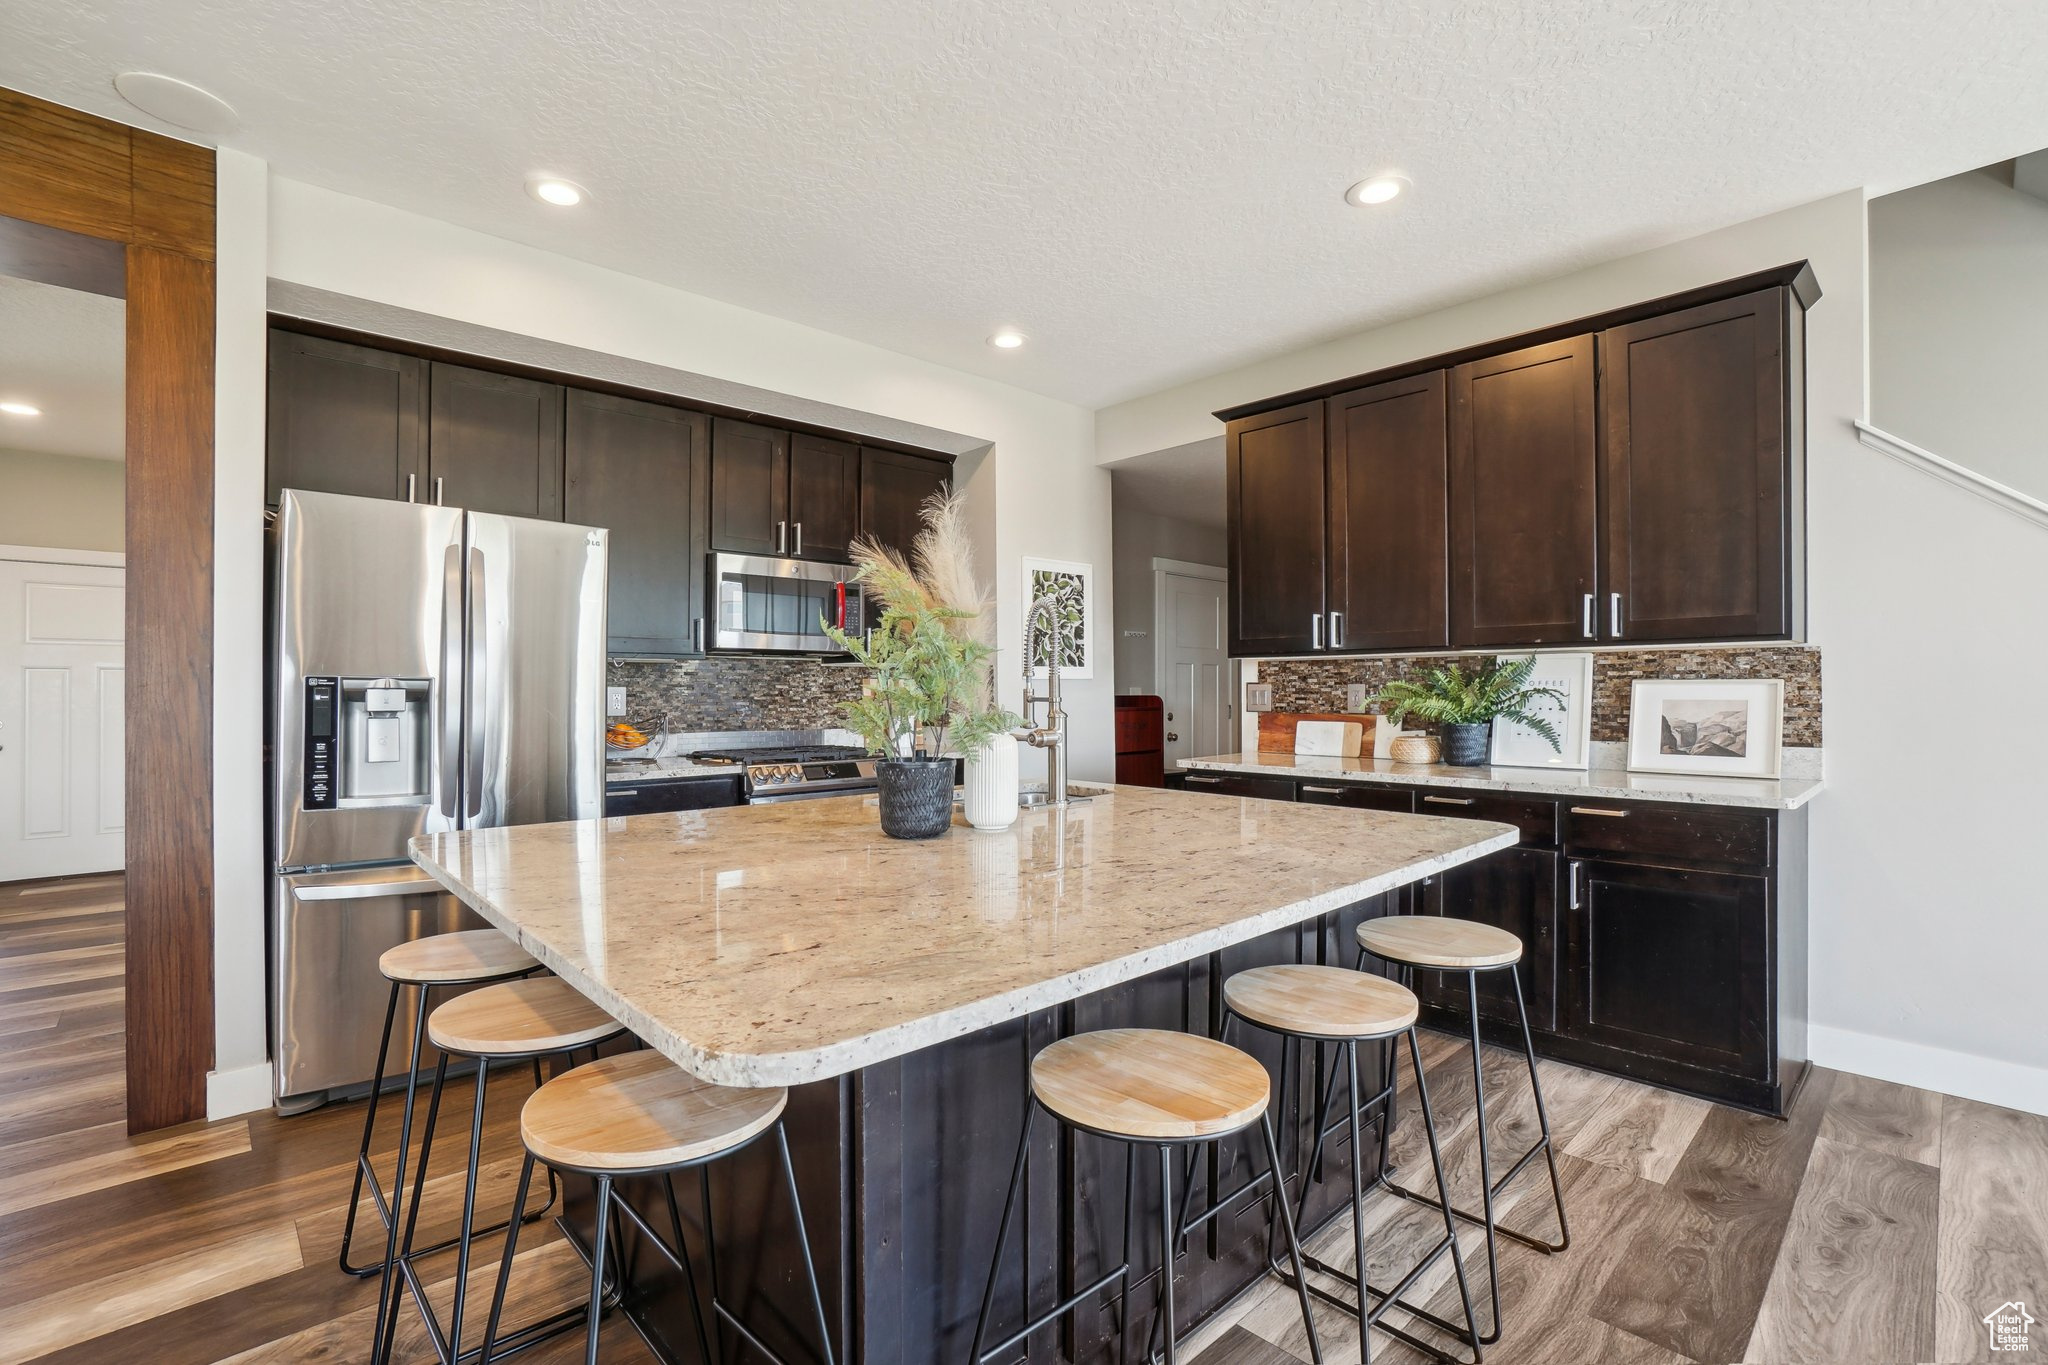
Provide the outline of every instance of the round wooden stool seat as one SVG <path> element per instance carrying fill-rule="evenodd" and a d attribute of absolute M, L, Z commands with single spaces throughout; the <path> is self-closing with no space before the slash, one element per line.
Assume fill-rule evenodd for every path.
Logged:
<path fill-rule="evenodd" d="M 1042 1106 L 1066 1121 L 1103 1134 L 1130 1139 L 1185 1140 L 1232 1133 L 1256 1121 L 1267 1107 L 1270 1086 L 1266 1071 L 1254 1058 L 1233 1046 L 1198 1036 L 1165 1030 L 1115 1029 L 1080 1034 L 1058 1041 L 1039 1052 L 1031 1063 L 1031 1086 Z"/>
<path fill-rule="evenodd" d="M 419 985 L 461 984 L 499 980 L 532 971 L 540 964 L 503 933 L 489 928 L 441 934 L 401 943 L 382 953 L 378 968 L 387 979 L 404 984 Z"/>
<path fill-rule="evenodd" d="M 1330 966 L 1287 964 L 1249 969 L 1228 977 L 1223 988 L 1225 1005 L 1244 1020 L 1281 1032 L 1309 1038 L 1372 1040 L 1400 1033 L 1416 1022 L 1420 1006 L 1416 996 L 1405 986 L 1377 975 Z"/>
<path fill-rule="evenodd" d="M 1476 922 L 1435 916 L 1391 916 L 1365 921 L 1356 932 L 1360 947 L 1384 960 L 1418 967 L 1466 970 L 1506 966 L 1520 961 L 1524 947 L 1519 937 L 1505 930 Z"/>
<path fill-rule="evenodd" d="M 562 1052 L 592 1044 L 624 1032 L 622 1024 L 556 976 L 516 980 L 487 986 L 457 997 L 435 1008 L 428 1020 L 429 1039 L 441 1050 L 477 1057 L 526 1056 Z"/>
<path fill-rule="evenodd" d="M 521 1113 L 522 1137 L 530 1153 L 552 1166 L 594 1173 L 662 1170 L 706 1160 L 743 1145 L 770 1127 L 785 1110 L 787 1089 L 723 1087 L 699 1080 L 654 1051 L 641 1051 L 599 1059 L 548 1081 L 529 1098 Z"/>

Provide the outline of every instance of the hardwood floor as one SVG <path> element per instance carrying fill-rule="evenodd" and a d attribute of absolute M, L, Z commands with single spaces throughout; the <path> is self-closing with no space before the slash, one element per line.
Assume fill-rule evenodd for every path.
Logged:
<path fill-rule="evenodd" d="M 359 1101 L 284 1120 L 267 1113 L 129 1138 L 123 1110 L 122 881 L 104 877 L 0 885 L 0 1365 L 34 1360 L 59 1365 L 361 1362 L 368 1354 L 378 1284 L 344 1276 L 335 1264 L 364 1107 Z M 525 1228 L 511 1291 L 519 1322 L 580 1300 L 588 1283 L 585 1265 L 548 1221 Z M 487 1112 L 486 1151 L 503 1154 L 485 1168 L 479 1221 L 495 1223 L 510 1205 L 518 1167 L 517 1113 L 531 1086 L 516 1079 L 494 1088 Z M 424 1207 L 421 1236 L 429 1244 L 454 1231 L 463 1189 L 459 1160 L 471 1106 L 466 1094 L 450 1093 Z M 626 1323 L 613 1320 L 604 1328 L 604 1360 L 639 1365 L 653 1359 Z M 401 1363 L 434 1360 L 417 1314 L 407 1302 L 393 1359 Z M 560 1338 L 518 1358 L 544 1365 L 582 1360 L 582 1337 Z M 444 1315 L 453 1289 L 453 1254 L 429 1262 L 431 1291 Z M 487 1302 L 496 1271 L 495 1249 L 488 1243 L 471 1280 L 472 1302 Z M 388 1171 L 396 1142 L 397 1105 L 379 1111 L 381 1169 Z M 360 1216 L 376 1227 L 367 1199 Z"/>
<path fill-rule="evenodd" d="M 1549 1258 L 1504 1239 L 1499 1270 L 1507 1333 L 1485 1356 L 1499 1365 L 2007 1361 L 2048 1360 L 2048 1327 L 2029 1354 L 1990 1354 L 1980 1317 L 2009 1300 L 2048 1305 L 2048 1119 L 1854 1076 L 1816 1071 L 1787 1122 L 1763 1119 L 1580 1069 L 1542 1065 L 1574 1238 L 1570 1251 Z M 267 1113 L 128 1138 L 122 1109 L 121 880 L 108 878 L 0 886 L 0 1365 L 34 1360 L 72 1365 L 285 1365 L 365 1359 L 377 1290 L 334 1267 L 363 1106 L 341 1104 L 285 1121 Z M 1293 1294 L 1268 1281 L 1205 1327 L 1182 1357 L 1208 1365 L 1297 1365 L 1309 1355 Z M 1476 1205 L 1477 1157 L 1469 1058 L 1450 1038 L 1425 1034 L 1424 1051 L 1454 1190 Z M 524 1232 L 513 1292 L 524 1322 L 580 1298 L 585 1267 L 549 1223 Z M 1441 1230 L 1433 1211 L 1380 1195 L 1367 1210 L 1373 1278 L 1383 1282 Z M 509 1206 L 517 1167 L 516 1119 L 527 1085 L 493 1087 L 480 1210 L 492 1222 Z M 1522 1150 L 1537 1131 L 1519 1056 L 1490 1051 L 1485 1079 L 1497 1153 Z M 1503 1220 L 1553 1234 L 1540 1162 L 1503 1195 Z M 452 1230 L 461 1195 L 460 1169 L 437 1158 L 421 1232 L 435 1241 Z M 1427 1179 L 1421 1123 L 1409 1104 L 1392 1143 L 1403 1180 Z M 1355 1329 L 1341 1312 L 1317 1309 L 1326 1360 L 1357 1359 Z M 1454 1317 L 1458 1300 L 1447 1260 L 1415 1287 L 1416 1301 Z M 605 1325 L 605 1361 L 641 1365 L 652 1358 L 623 1321 Z M 408 1303 L 394 1359 L 411 1363 L 434 1358 Z M 1351 1233 L 1342 1221 L 1320 1233 L 1316 1250 L 1332 1264 L 1349 1265 Z M 581 1338 L 561 1338 L 520 1358 L 545 1365 L 581 1360 Z M 446 1105 L 446 1141 L 459 1148 L 470 1104 L 459 1092 Z M 1476 1232 L 1463 1241 L 1483 1320 L 1484 1258 Z M 433 1261 L 432 1292 L 444 1307 L 452 1291 L 453 1256 Z M 1374 1360 L 1413 1365 L 1421 1355 L 1379 1335 Z M 496 1261 L 488 1253 L 472 1274 L 472 1293 L 488 1295 Z M 388 1171 L 398 1116 L 390 1106 L 378 1150 Z"/>

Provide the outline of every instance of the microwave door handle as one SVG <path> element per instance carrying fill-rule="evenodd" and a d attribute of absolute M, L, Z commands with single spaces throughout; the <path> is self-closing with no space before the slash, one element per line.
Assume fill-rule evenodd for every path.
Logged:
<path fill-rule="evenodd" d="M 440 629 L 441 635 L 440 676 L 434 687 L 437 757 L 434 778 L 436 807 L 451 829 L 458 823 L 462 748 L 460 726 L 465 688 L 463 661 L 463 597 L 462 548 L 459 539 L 445 549 Z"/>
<path fill-rule="evenodd" d="M 491 756 L 487 751 L 488 729 L 485 722 L 486 696 L 489 680 L 488 660 L 489 632 L 485 586 L 486 576 L 483 549 L 473 546 L 469 550 L 468 583 L 468 646 L 465 664 L 465 749 L 463 814 L 465 826 L 482 816 Z"/>

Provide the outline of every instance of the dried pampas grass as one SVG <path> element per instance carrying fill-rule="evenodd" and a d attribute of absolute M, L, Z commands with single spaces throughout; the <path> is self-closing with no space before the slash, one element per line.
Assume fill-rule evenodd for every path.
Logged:
<path fill-rule="evenodd" d="M 856 541 L 851 554 L 865 584 L 890 608 L 905 614 L 936 610 L 953 614 L 945 624 L 952 635 L 985 644 L 993 644 L 994 604 L 977 577 L 971 541 L 966 526 L 964 494 L 943 490 L 928 497 L 921 510 L 924 527 L 915 540 L 909 560 L 887 547 L 866 538 Z"/>

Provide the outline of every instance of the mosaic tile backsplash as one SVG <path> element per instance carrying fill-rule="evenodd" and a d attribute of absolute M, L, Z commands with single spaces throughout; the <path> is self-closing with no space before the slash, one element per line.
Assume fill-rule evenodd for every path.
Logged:
<path fill-rule="evenodd" d="M 830 665 L 808 658 L 713 657 L 670 661 L 614 660 L 608 665 L 608 685 L 626 687 L 628 714 L 636 722 L 660 723 L 665 715 L 670 728 L 677 732 L 822 729 L 840 724 L 840 703 L 859 698 L 865 671 L 850 665 Z"/>
<path fill-rule="evenodd" d="M 1594 651 L 1594 693 L 1591 710 L 1591 739 L 1596 742 L 1626 742 L 1631 682 L 1636 679 L 1783 679 L 1785 686 L 1783 744 L 1790 749 L 1822 747 L 1821 651 L 1805 645 L 1731 645 L 1695 648 Z M 1348 684 L 1360 683 L 1375 691 L 1389 681 L 1449 660 L 1456 656 L 1422 655 L 1318 660 L 1260 660 L 1258 680 L 1273 684 L 1275 710 L 1343 712 Z"/>

